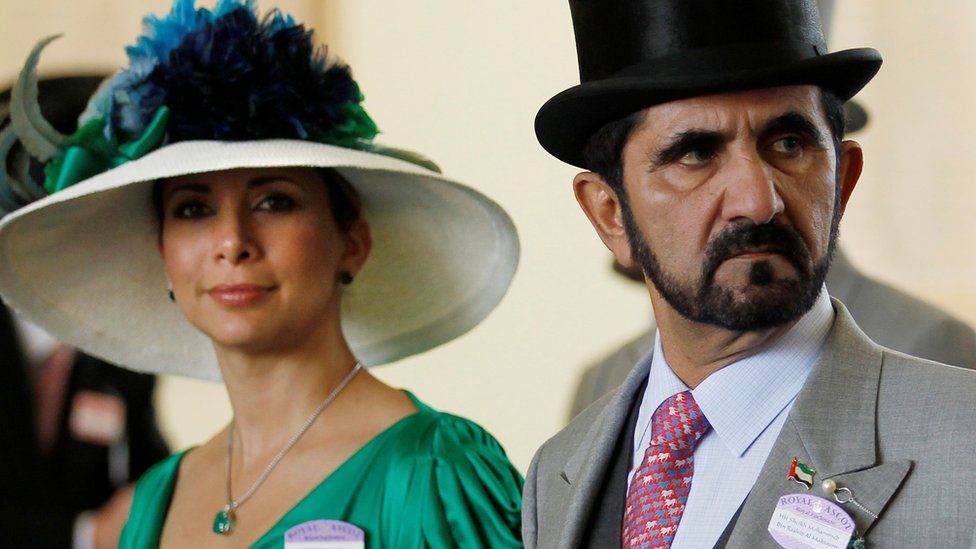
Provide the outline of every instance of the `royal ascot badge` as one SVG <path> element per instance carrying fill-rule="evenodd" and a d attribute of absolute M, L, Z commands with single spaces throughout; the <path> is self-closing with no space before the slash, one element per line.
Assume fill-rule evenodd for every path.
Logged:
<path fill-rule="evenodd" d="M 855 530 L 854 520 L 838 505 L 825 499 L 806 494 L 789 494 L 780 497 L 769 524 L 768 531 L 780 546 L 787 549 L 844 549 L 848 547 Z"/>
<path fill-rule="evenodd" d="M 336 520 L 315 520 L 299 524 L 287 530 L 284 536 L 284 549 L 363 549 L 365 545 L 365 534 L 362 529 L 350 523 Z"/>
<path fill-rule="evenodd" d="M 805 490 L 809 490 L 812 487 L 816 470 L 798 461 L 798 458 L 793 458 L 787 478 L 804 487 Z"/>

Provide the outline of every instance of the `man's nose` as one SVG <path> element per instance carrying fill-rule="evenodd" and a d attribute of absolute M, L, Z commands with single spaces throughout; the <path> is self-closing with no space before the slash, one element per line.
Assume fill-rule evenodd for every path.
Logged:
<path fill-rule="evenodd" d="M 778 214 L 784 211 L 785 206 L 774 177 L 774 171 L 756 151 L 736 155 L 727 165 L 726 184 L 723 197 L 723 216 L 726 220 L 733 221 L 747 219 L 758 225 L 768 223 Z"/>
<path fill-rule="evenodd" d="M 261 251 L 254 237 L 254 232 L 250 217 L 244 212 L 229 208 L 225 208 L 218 216 L 215 228 L 215 259 L 219 261 L 226 261 L 235 264 L 256 259 Z"/>

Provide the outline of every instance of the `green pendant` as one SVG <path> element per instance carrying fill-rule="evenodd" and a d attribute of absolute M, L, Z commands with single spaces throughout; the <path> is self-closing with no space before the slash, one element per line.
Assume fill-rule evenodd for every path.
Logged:
<path fill-rule="evenodd" d="M 215 516 L 212 529 L 214 534 L 223 535 L 229 535 L 233 529 L 235 517 L 233 510 L 226 508 L 218 512 Z"/>

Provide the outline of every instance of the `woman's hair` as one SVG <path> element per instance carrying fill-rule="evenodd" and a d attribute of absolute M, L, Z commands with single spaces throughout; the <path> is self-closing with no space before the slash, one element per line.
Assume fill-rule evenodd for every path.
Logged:
<path fill-rule="evenodd" d="M 314 168 L 325 186 L 330 210 L 336 225 L 340 231 L 347 232 L 361 216 L 361 201 L 353 186 L 336 170 L 332 168 Z M 152 193 L 152 203 L 160 229 L 161 229 L 164 216 L 163 197 L 163 180 L 158 180 L 153 184 Z"/>
<path fill-rule="evenodd" d="M 325 185 L 331 213 L 339 230 L 346 233 L 361 216 L 361 203 L 359 195 L 345 177 L 333 168 L 315 168 Z"/>

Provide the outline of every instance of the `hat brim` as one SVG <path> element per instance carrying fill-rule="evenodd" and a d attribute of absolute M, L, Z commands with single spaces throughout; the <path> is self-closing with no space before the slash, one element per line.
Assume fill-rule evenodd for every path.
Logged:
<path fill-rule="evenodd" d="M 654 105 L 686 98 L 739 90 L 809 84 L 831 91 L 842 100 L 850 99 L 877 73 L 881 64 L 881 55 L 872 48 L 859 48 L 780 63 L 755 63 L 751 67 L 748 56 L 743 56 L 743 63 L 730 63 L 728 58 L 717 60 L 706 70 L 697 62 L 672 63 L 659 72 L 649 71 L 646 76 L 619 76 L 584 83 L 565 90 L 547 101 L 536 115 L 535 128 L 539 142 L 550 154 L 567 163 L 584 168 L 583 150 L 590 137 L 604 125 Z"/>
<path fill-rule="evenodd" d="M 194 328 L 167 298 L 163 264 L 158 251 L 158 223 L 151 199 L 153 181 L 163 178 L 235 168 L 293 166 L 336 168 L 350 182 L 362 199 L 363 215 L 372 229 L 373 253 L 353 284 L 343 293 L 342 329 L 355 355 L 366 365 L 379 365 L 419 353 L 455 338 L 473 328 L 493 310 L 505 294 L 518 264 L 519 242 L 513 222 L 500 206 L 479 192 L 410 163 L 376 154 L 304 141 L 272 140 L 240 142 L 195 141 L 170 145 L 27 206 L 0 221 L 0 291 L 9 305 L 60 339 L 102 359 L 139 371 L 174 374 L 213 380 L 221 378 L 211 341 Z"/>

